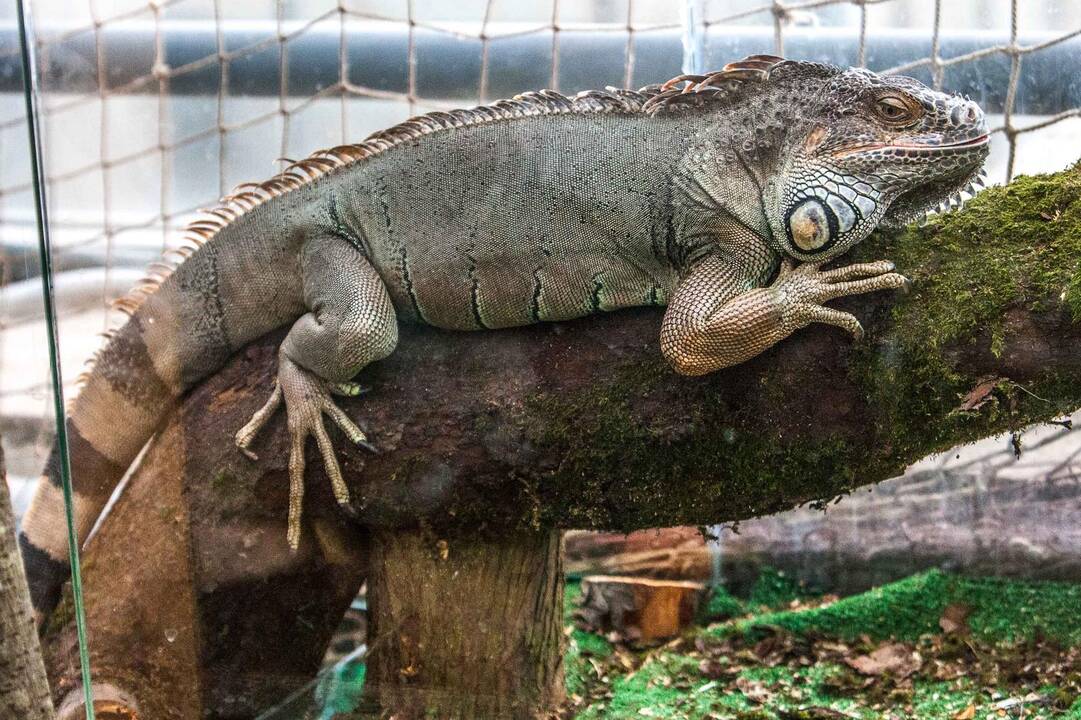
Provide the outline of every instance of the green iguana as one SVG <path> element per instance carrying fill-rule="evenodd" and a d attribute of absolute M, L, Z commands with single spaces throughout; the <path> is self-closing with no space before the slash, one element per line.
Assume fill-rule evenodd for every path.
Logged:
<path fill-rule="evenodd" d="M 366 444 L 366 436 L 331 396 L 357 394 L 356 373 L 395 350 L 400 320 L 457 330 L 492 329 L 573 318 L 633 306 L 665 306 L 659 349 L 678 373 L 696 376 L 746 361 L 810 322 L 834 324 L 859 337 L 862 327 L 853 315 L 822 305 L 834 298 L 907 285 L 888 260 L 823 269 L 882 223 L 912 220 L 976 179 L 988 150 L 988 128 L 976 103 L 929 89 L 913 79 L 758 55 L 705 75 L 686 75 L 636 91 L 608 88 L 567 97 L 551 91 L 531 92 L 481 108 L 424 114 L 357 143 L 316 153 L 263 184 L 245 185 L 189 230 L 198 244 L 119 304 L 131 317 L 102 348 L 67 420 L 79 538 L 84 540 L 121 476 L 184 392 L 222 366 L 235 351 L 272 329 L 293 323 L 280 347 L 277 379 L 267 402 L 235 436 L 239 449 L 254 458 L 253 441 L 284 402 L 291 444 L 288 542 L 298 545 L 306 443 L 313 436 L 340 504 L 350 500 L 323 417 L 328 416 L 352 442 Z M 55 449 L 19 536 L 39 621 L 53 608 L 69 570 L 58 457 Z"/>

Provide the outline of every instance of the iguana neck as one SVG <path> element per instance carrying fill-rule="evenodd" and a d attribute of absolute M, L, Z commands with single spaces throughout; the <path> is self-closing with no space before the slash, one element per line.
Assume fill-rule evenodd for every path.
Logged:
<path fill-rule="evenodd" d="M 688 138 L 685 151 L 673 169 L 672 186 L 673 213 L 689 235 L 705 232 L 719 221 L 741 223 L 770 246 L 774 245 L 766 208 L 770 201 L 772 180 L 782 169 L 783 131 L 777 126 L 759 127 L 760 132 L 756 132 L 754 112 L 745 108 L 733 108 L 729 116 L 719 120 L 715 115 L 694 117 L 683 120 Z"/>

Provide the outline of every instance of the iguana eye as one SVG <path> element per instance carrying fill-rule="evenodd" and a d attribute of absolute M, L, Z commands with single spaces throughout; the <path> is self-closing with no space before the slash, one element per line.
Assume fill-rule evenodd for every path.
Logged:
<path fill-rule="evenodd" d="M 897 95 L 883 95 L 875 102 L 875 110 L 881 119 L 890 124 L 904 124 L 914 121 L 918 116 L 918 111 L 914 104 Z"/>

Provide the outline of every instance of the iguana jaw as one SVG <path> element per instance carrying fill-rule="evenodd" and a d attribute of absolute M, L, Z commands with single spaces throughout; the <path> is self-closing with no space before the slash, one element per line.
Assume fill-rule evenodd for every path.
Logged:
<path fill-rule="evenodd" d="M 983 165 L 989 151 L 989 137 L 986 133 L 977 137 L 926 151 L 920 151 L 937 169 L 934 177 L 900 194 L 891 204 L 883 220 L 886 225 L 896 225 L 920 218 L 933 208 L 949 209 L 961 206 L 961 192 L 975 193 L 978 185 L 982 185 Z"/>
<path fill-rule="evenodd" d="M 959 207 L 962 202 L 961 192 L 967 192 L 973 196 L 983 186 L 985 174 L 981 162 L 964 173 L 943 177 L 937 181 L 919 186 L 901 194 L 891 204 L 881 222 L 884 227 L 896 227 L 918 219 L 933 210 L 943 211 Z"/>
<path fill-rule="evenodd" d="M 981 149 L 989 144 L 989 135 L 985 133 L 972 138 L 945 144 L 919 143 L 879 143 L 865 144 L 840 150 L 832 154 L 835 159 L 858 157 L 866 154 L 874 154 L 880 156 L 883 152 L 898 153 L 904 157 L 926 157 L 930 158 Z"/>

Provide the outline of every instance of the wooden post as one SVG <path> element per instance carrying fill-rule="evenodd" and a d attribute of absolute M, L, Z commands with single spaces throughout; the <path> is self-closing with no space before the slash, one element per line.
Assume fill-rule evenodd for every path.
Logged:
<path fill-rule="evenodd" d="M 563 571 L 560 533 L 555 531 L 523 532 L 488 539 L 468 537 L 440 538 L 426 531 L 381 531 L 374 536 L 369 588 L 370 632 L 366 694 L 372 709 L 393 712 L 395 718 L 537 718 L 556 708 L 563 698 L 562 633 Z"/>
<path fill-rule="evenodd" d="M 53 709 L 37 634 L 35 629 L 25 575 L 16 542 L 15 525 L 3 461 L 2 449 L 0 452 L 0 717 L 27 720 L 47 720 L 53 718 Z"/>

